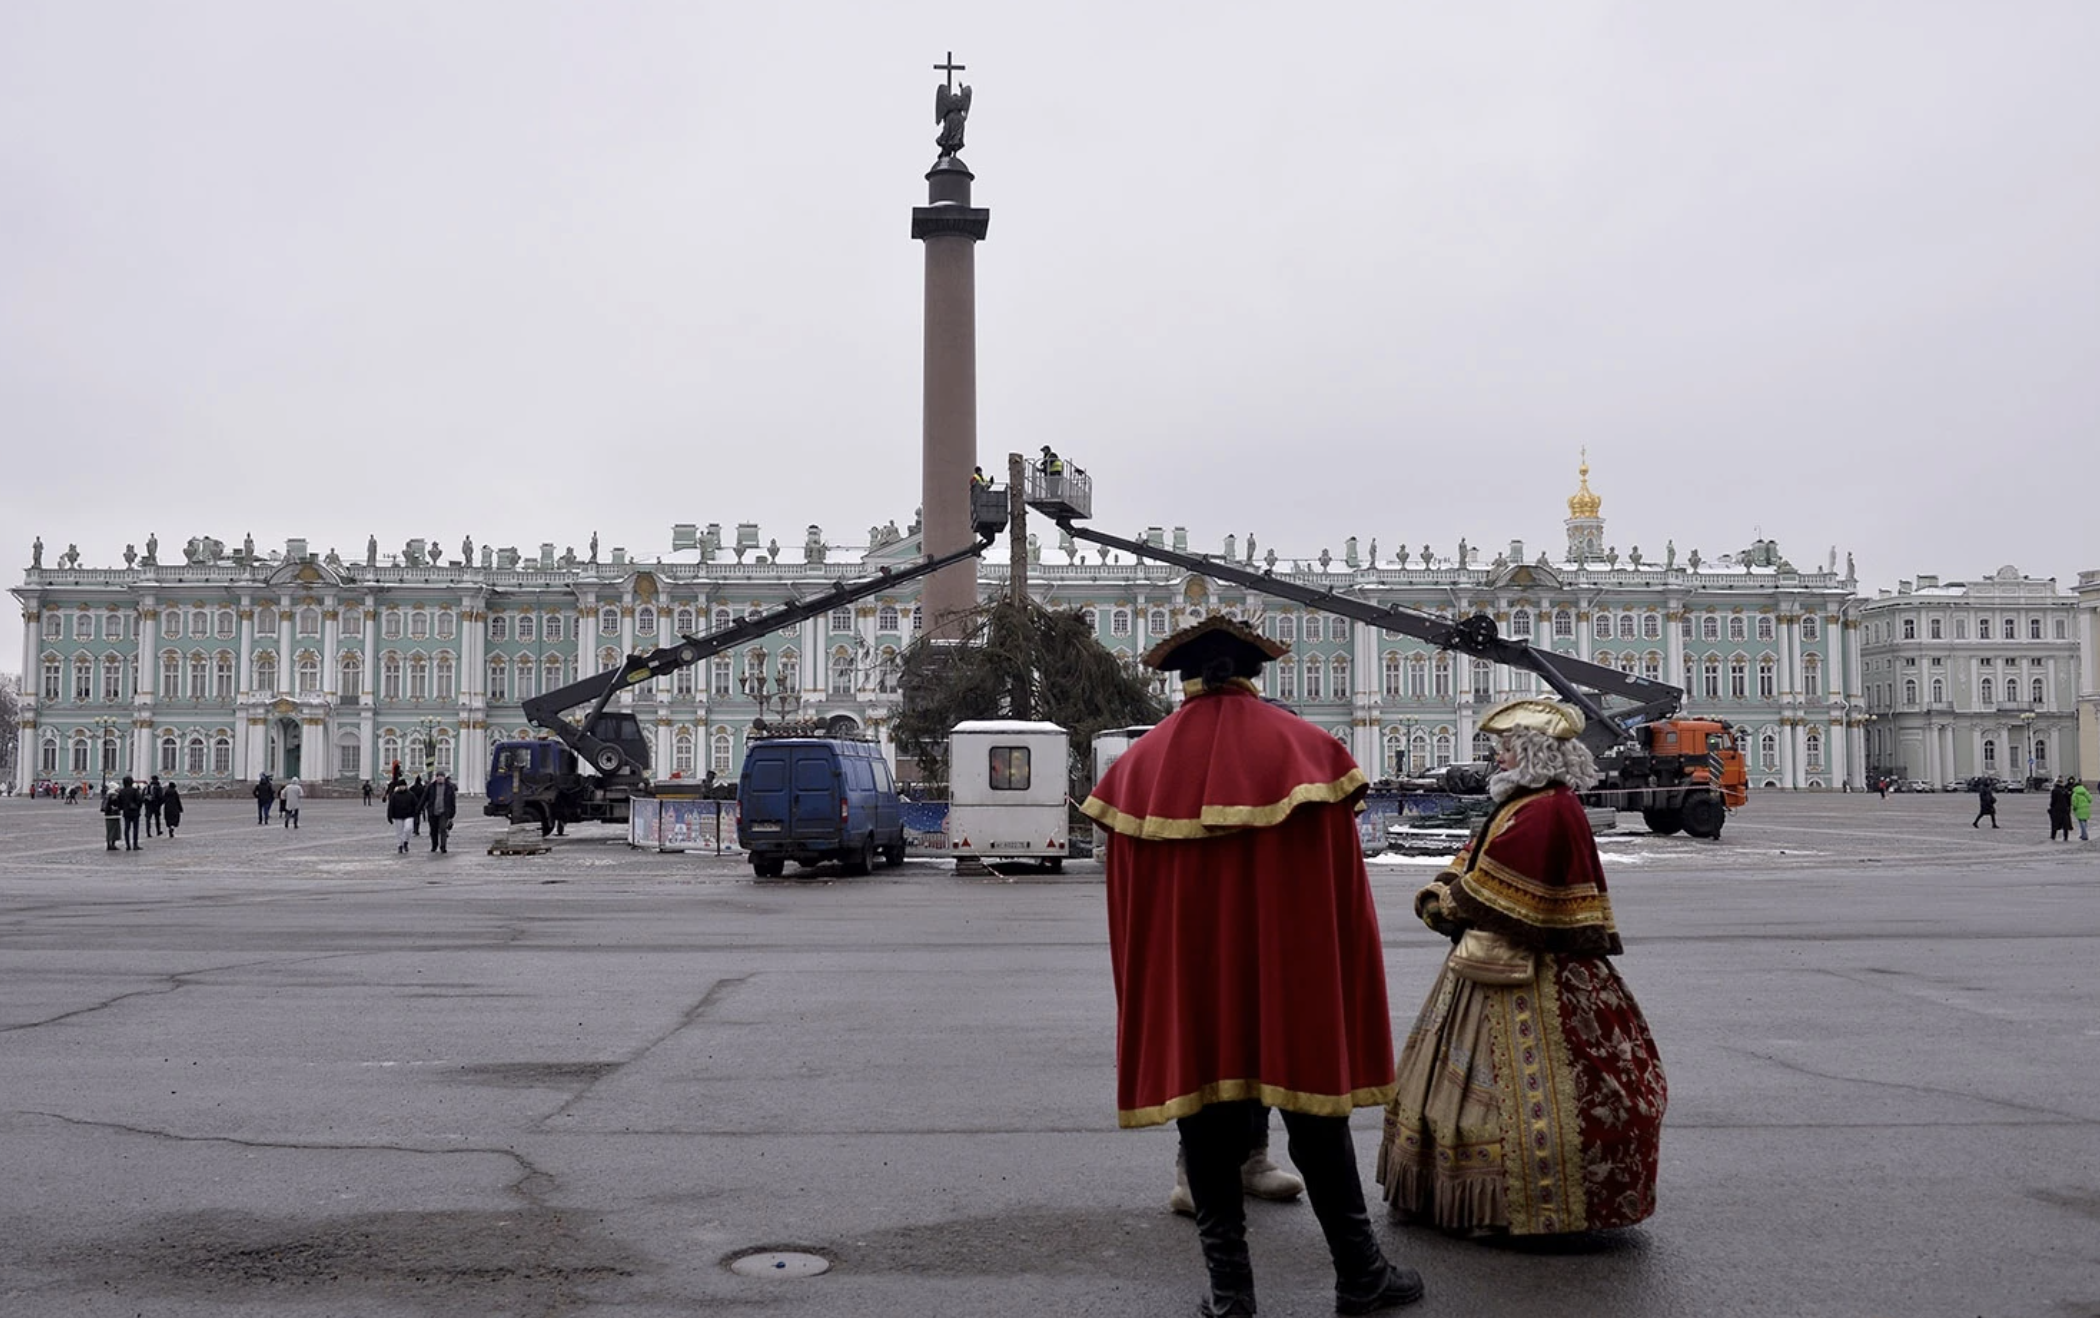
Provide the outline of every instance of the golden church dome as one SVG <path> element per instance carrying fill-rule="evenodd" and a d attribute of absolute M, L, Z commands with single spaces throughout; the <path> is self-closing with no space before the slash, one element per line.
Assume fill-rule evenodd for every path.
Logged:
<path fill-rule="evenodd" d="M 1567 500 L 1570 518 L 1589 519 L 1598 517 L 1601 506 L 1601 498 L 1590 490 L 1587 483 L 1588 468 L 1585 449 L 1582 464 L 1579 469 L 1580 487 L 1577 493 Z"/>

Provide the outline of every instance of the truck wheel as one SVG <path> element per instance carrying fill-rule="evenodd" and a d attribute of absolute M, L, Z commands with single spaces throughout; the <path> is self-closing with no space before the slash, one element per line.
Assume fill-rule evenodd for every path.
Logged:
<path fill-rule="evenodd" d="M 857 853 L 844 864 L 845 873 L 852 876 L 863 876 L 872 872 L 876 851 L 873 834 L 871 833 L 865 837 Z"/>
<path fill-rule="evenodd" d="M 883 856 L 884 862 L 887 867 L 894 868 L 901 867 L 904 862 L 906 854 L 906 844 L 901 835 L 897 842 L 883 850 Z"/>
<path fill-rule="evenodd" d="M 1682 811 L 1674 807 L 1644 808 L 1641 813 L 1646 824 L 1654 834 L 1664 836 L 1674 835 L 1685 827 Z"/>
<path fill-rule="evenodd" d="M 1061 874 L 1063 870 L 1063 857 L 1051 857 L 1045 862 L 1047 871 L 1053 874 Z"/>
<path fill-rule="evenodd" d="M 784 872 L 784 859 L 777 857 L 769 857 L 754 856 L 751 861 L 756 878 L 780 878 Z"/>
<path fill-rule="evenodd" d="M 1686 801 L 1682 809 L 1683 825 L 1686 833 L 1690 836 L 1707 839 L 1717 838 L 1721 833 L 1726 817 L 1725 808 L 1719 799 L 1709 794 L 1694 797 Z"/>
<path fill-rule="evenodd" d="M 545 837 L 553 831 L 554 824 L 548 808 L 544 805 L 536 803 L 528 807 L 528 816 L 530 821 L 538 825 L 541 836 Z"/>

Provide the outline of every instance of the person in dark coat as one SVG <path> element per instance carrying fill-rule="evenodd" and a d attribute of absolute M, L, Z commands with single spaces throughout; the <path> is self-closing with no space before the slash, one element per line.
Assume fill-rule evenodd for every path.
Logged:
<path fill-rule="evenodd" d="M 157 774 L 151 775 L 144 791 L 146 833 L 151 836 L 164 832 L 162 826 L 165 789 Z"/>
<path fill-rule="evenodd" d="M 181 821 L 184 805 L 175 782 L 171 781 L 165 787 L 162 804 L 162 815 L 165 825 L 166 834 L 170 839 L 174 837 Z"/>
<path fill-rule="evenodd" d="M 368 807 L 372 804 L 374 793 L 373 786 L 369 780 L 364 780 L 361 785 L 363 804 Z"/>
<path fill-rule="evenodd" d="M 423 812 L 430 824 L 431 851 L 435 853 L 448 852 L 449 835 L 456 812 L 456 788 L 443 770 L 437 770 L 426 791 Z"/>
<path fill-rule="evenodd" d="M 427 791 L 422 775 L 418 772 L 408 790 L 413 803 L 412 816 L 412 832 L 418 837 L 421 833 L 421 823 Z"/>
<path fill-rule="evenodd" d="M 1979 812 L 1972 822 L 1972 828 L 1979 827 L 1981 820 L 1987 816 L 1991 819 L 1994 829 L 1999 827 L 1996 814 L 1996 795 L 1989 779 L 1978 779 Z"/>
<path fill-rule="evenodd" d="M 105 834 L 106 850 L 113 851 L 117 849 L 121 836 L 122 823 L 119 803 L 114 792 L 105 790 L 101 800 L 101 812 L 105 820 Z"/>
<path fill-rule="evenodd" d="M 115 796 L 116 803 L 122 819 L 122 832 L 126 850 L 135 851 L 140 849 L 139 836 L 139 826 L 145 803 L 145 794 L 130 775 L 125 775 Z M 2066 793 L 2066 809 L 2068 812 L 2068 794 Z"/>
<path fill-rule="evenodd" d="M 410 788 L 403 783 L 391 783 L 386 798 L 386 818 L 393 824 L 397 841 L 397 854 L 407 854 L 411 827 L 417 806 Z"/>
<path fill-rule="evenodd" d="M 276 792 L 268 773 L 260 775 L 253 791 L 258 807 L 258 825 L 267 824 Z"/>
<path fill-rule="evenodd" d="M 2072 796 L 2069 786 L 2060 778 L 2051 788 L 2048 809 L 2050 828 L 2050 840 L 2069 840 L 2073 826 L 2072 809 Z"/>

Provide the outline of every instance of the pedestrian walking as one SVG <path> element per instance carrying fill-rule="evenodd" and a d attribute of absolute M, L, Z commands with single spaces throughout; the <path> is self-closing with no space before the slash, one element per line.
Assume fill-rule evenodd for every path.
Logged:
<path fill-rule="evenodd" d="M 114 851 L 118 849 L 122 834 L 122 823 L 119 803 L 112 792 L 105 791 L 101 800 L 101 812 L 105 820 L 105 834 L 106 850 Z"/>
<path fill-rule="evenodd" d="M 171 841 L 175 836 L 183 814 L 184 804 L 175 782 L 171 781 L 166 786 L 162 806 L 162 812 L 167 836 Z"/>
<path fill-rule="evenodd" d="M 304 791 L 302 785 L 295 778 L 284 786 L 279 795 L 279 811 L 286 829 L 299 829 L 300 812 L 303 804 Z"/>
<path fill-rule="evenodd" d="M 258 826 L 268 822 L 275 795 L 275 789 L 267 773 L 263 773 L 259 777 L 253 791 L 258 807 Z"/>
<path fill-rule="evenodd" d="M 386 795 L 386 817 L 393 824 L 397 842 L 397 854 L 406 854 L 408 850 L 411 824 L 417 807 L 410 790 L 407 786 L 396 783 Z"/>
<path fill-rule="evenodd" d="M 146 835 L 160 835 L 163 831 L 163 812 L 165 789 L 156 772 L 150 776 L 144 791 Z"/>
<path fill-rule="evenodd" d="M 361 785 L 363 804 L 367 807 L 371 806 L 374 795 L 373 784 L 368 780 L 364 780 Z"/>
<path fill-rule="evenodd" d="M 2059 840 L 2059 832 L 2062 840 L 2069 840 L 2073 815 L 2073 802 L 2071 790 L 2066 780 L 2058 779 L 2051 788 L 2048 810 L 2051 841 Z"/>
<path fill-rule="evenodd" d="M 2089 842 L 2088 826 L 2092 808 L 2092 795 L 2082 780 L 2075 783 L 2071 790 L 2071 802 L 2073 817 L 2077 820 L 2081 842 Z"/>
<path fill-rule="evenodd" d="M 1556 1235 L 1629 1226 L 1653 1215 L 1668 1084 L 1648 1024 L 1611 959 L 1623 954 L 1600 858 L 1578 796 L 1597 782 L 1596 762 L 1579 739 L 1585 720 L 1571 705 L 1521 697 L 1488 712 L 1478 730 L 1498 738 L 1497 772 L 1488 779 L 1492 811 L 1470 844 L 1414 898 L 1418 918 L 1455 943 L 1405 1042 L 1377 1163 L 1377 1177 L 1396 1216 L 1451 1231 L 1517 1236 Z M 1509 1160 L 1479 1151 L 1514 1145 L 1522 1152 Z"/>
<path fill-rule="evenodd" d="M 424 802 L 424 813 L 430 825 L 430 842 L 432 853 L 448 852 L 449 835 L 456 812 L 456 789 L 444 770 L 436 770 L 426 792 Z"/>
<path fill-rule="evenodd" d="M 1994 829 L 1999 827 L 1996 811 L 1996 794 L 1988 778 L 1978 778 L 1979 811 L 1972 823 L 1972 828 L 1979 827 L 1982 818 L 1990 817 Z"/>
<path fill-rule="evenodd" d="M 140 850 L 139 827 L 144 808 L 144 793 L 128 773 L 122 779 L 115 798 L 122 823 L 122 833 L 126 851 Z"/>
<path fill-rule="evenodd" d="M 409 788 L 413 804 L 412 822 L 414 835 L 420 836 L 422 818 L 427 791 L 422 775 L 418 772 Z"/>
<path fill-rule="evenodd" d="M 1335 1274 L 1335 1311 L 1359 1315 L 1411 1303 L 1424 1294 L 1419 1273 L 1391 1265 L 1370 1225 L 1348 1124 L 1353 1108 L 1383 1104 L 1394 1093 L 1391 1033 L 1376 913 L 1352 813 L 1368 782 L 1340 742 L 1258 695 L 1250 679 L 1286 647 L 1221 614 L 1166 637 L 1145 656 L 1147 667 L 1181 674 L 1188 694 L 1182 706 L 1119 758 L 1081 809 L 1109 832 L 1106 861 L 1109 935 L 1117 1006 L 1117 1107 L 1120 1126 L 1141 1127 L 1177 1122 L 1209 1286 L 1203 1312 L 1221 1316 L 1256 1312 L 1241 1174 L 1262 1101 L 1281 1109 L 1291 1153 L 1327 1242 Z"/>

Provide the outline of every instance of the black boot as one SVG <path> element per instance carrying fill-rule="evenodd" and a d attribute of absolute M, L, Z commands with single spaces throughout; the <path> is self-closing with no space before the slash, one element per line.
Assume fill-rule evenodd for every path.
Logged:
<path fill-rule="evenodd" d="M 1425 1291 L 1418 1271 L 1391 1265 L 1374 1235 L 1367 1212 L 1346 1117 L 1317 1117 L 1286 1110 L 1283 1115 L 1289 1138 L 1290 1155 L 1306 1183 L 1307 1194 L 1328 1243 L 1336 1275 L 1336 1313 L 1351 1315 L 1367 1314 L 1406 1305 L 1421 1299 Z"/>
<path fill-rule="evenodd" d="M 1198 1234 L 1208 1274 L 1210 1292 L 1198 1309 L 1203 1318 L 1250 1318 L 1256 1311 L 1253 1277 L 1245 1237 L 1245 1210 L 1239 1171 L 1247 1153 L 1248 1121 L 1244 1103 L 1213 1104 L 1178 1122 Z"/>

